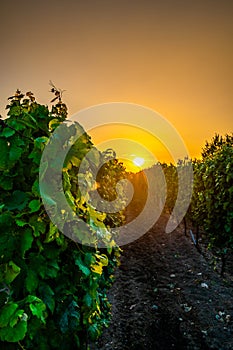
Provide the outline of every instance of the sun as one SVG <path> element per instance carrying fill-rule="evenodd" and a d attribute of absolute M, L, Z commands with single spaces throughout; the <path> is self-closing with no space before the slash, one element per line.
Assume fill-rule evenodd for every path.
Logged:
<path fill-rule="evenodd" d="M 136 166 L 141 167 L 144 163 L 145 162 L 144 158 L 139 157 L 135 157 L 133 160 L 133 162 Z"/>
<path fill-rule="evenodd" d="M 119 158 L 120 161 L 124 164 L 126 171 L 133 173 L 137 173 L 141 171 L 142 169 L 142 168 L 146 167 L 147 163 L 146 156 L 145 158 L 134 155 L 136 154 L 131 154 L 124 158 Z M 149 164 L 150 166 L 150 163 Z"/>

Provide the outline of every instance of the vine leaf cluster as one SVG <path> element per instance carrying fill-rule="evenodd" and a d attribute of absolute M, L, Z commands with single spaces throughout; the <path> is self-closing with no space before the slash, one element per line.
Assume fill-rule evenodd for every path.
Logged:
<path fill-rule="evenodd" d="M 0 347 L 6 349 L 79 349 L 86 349 L 89 340 L 95 340 L 109 321 L 111 309 L 106 293 L 113 281 L 114 269 L 119 263 L 120 251 L 111 235 L 111 226 L 117 225 L 124 220 L 123 212 L 113 217 L 109 217 L 104 213 L 100 215 L 88 202 L 89 194 L 84 199 L 77 182 L 77 176 L 82 159 L 93 146 L 89 136 L 78 123 L 66 128 L 72 134 L 82 132 L 82 136 L 72 147 L 66 158 L 63 171 L 63 187 L 67 200 L 72 208 L 90 227 L 92 246 L 86 245 L 82 232 L 77 232 L 80 244 L 62 234 L 49 218 L 42 203 L 39 185 L 39 169 L 43 150 L 55 128 L 67 119 L 67 107 L 62 101 L 62 92 L 52 85 L 51 91 L 55 96 L 51 109 L 37 102 L 32 92 L 23 93 L 19 90 L 10 98 L 7 107 L 8 117 L 0 122 L 0 236 Z M 104 181 L 100 180 L 100 185 L 103 194 L 121 178 L 125 168 L 116 161 L 108 165 L 112 175 L 110 179 L 105 171 Z M 98 227 L 102 230 L 104 239 L 111 243 L 107 249 L 98 249 L 97 244 L 98 239 L 97 235 Z M 94 182 L 91 173 L 81 174 L 89 189 Z M 58 205 L 54 209 L 64 222 L 66 214 Z M 95 149 L 96 158 L 100 163 L 105 155 Z M 58 156 L 55 149 L 54 157 Z"/>

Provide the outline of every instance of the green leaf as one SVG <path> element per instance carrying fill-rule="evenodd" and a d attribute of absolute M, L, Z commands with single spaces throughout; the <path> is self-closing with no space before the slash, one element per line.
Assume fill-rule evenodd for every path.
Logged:
<path fill-rule="evenodd" d="M 16 219 L 15 221 L 16 223 L 19 227 L 23 227 L 29 223 L 25 221 L 20 219 Z"/>
<path fill-rule="evenodd" d="M 7 138 L 15 134 L 15 130 L 12 129 L 8 127 L 7 127 L 3 129 L 1 136 L 3 136 Z"/>
<path fill-rule="evenodd" d="M 46 143 L 48 141 L 48 137 L 44 136 L 40 137 L 37 137 L 34 142 L 35 142 L 35 146 L 40 149 L 41 149 L 41 145 Z"/>
<path fill-rule="evenodd" d="M 0 228 L 2 232 L 5 230 L 10 230 L 10 226 L 11 227 L 13 223 L 12 212 L 11 214 L 8 210 L 8 212 L 3 212 L 5 213 L 0 214 Z M 3 235 L 0 235 L 0 239 L 2 236 Z"/>
<path fill-rule="evenodd" d="M 65 171 L 63 171 L 63 187 L 64 191 L 69 191 L 71 188 L 70 178 L 68 173 Z"/>
<path fill-rule="evenodd" d="M 3 283 L 9 284 L 17 277 L 20 272 L 21 269 L 12 261 L 9 261 L 11 262 L 5 263 L 0 265 L 0 282 L 5 282 Z"/>
<path fill-rule="evenodd" d="M 49 230 L 46 234 L 46 237 L 45 238 L 44 243 L 49 243 L 51 242 L 55 239 L 58 232 L 58 228 L 51 222 L 50 221 Z"/>
<path fill-rule="evenodd" d="M 23 125 L 19 123 L 18 124 L 18 120 L 11 118 L 9 119 L 8 120 L 8 125 L 15 129 L 17 131 L 23 131 L 25 129 L 24 125 Z"/>
<path fill-rule="evenodd" d="M 29 196 L 27 193 L 17 190 L 15 191 L 14 191 L 11 197 L 7 199 L 5 203 L 8 210 L 16 210 L 14 209 L 22 210 L 26 207 L 29 200 Z"/>
<path fill-rule="evenodd" d="M 41 301 L 39 302 L 29 304 L 29 307 L 33 315 L 37 317 L 39 319 L 44 323 L 45 323 L 44 311 L 46 310 L 46 305 Z"/>
<path fill-rule="evenodd" d="M 50 245 L 46 245 L 46 249 L 44 251 L 44 255 L 45 255 L 47 259 L 51 260 L 55 260 L 55 261 L 59 260 L 59 256 L 61 252 L 60 249 L 58 249 L 56 245 L 52 245 L 52 244 Z"/>
<path fill-rule="evenodd" d="M 52 260 L 48 262 L 47 267 L 45 271 L 45 276 L 49 278 L 56 278 L 59 270 L 60 268 L 57 261 L 52 261 Z"/>
<path fill-rule="evenodd" d="M 79 307 L 77 303 L 73 300 L 68 306 L 61 318 L 59 323 L 60 327 L 62 333 L 73 332 L 76 330 L 80 322 L 80 312 L 78 311 Z"/>
<path fill-rule="evenodd" d="M 83 299 L 84 304 L 88 307 L 91 307 L 93 303 L 93 300 L 89 293 L 86 293 Z"/>
<path fill-rule="evenodd" d="M 29 221 L 29 225 L 33 228 L 34 232 L 34 236 L 36 237 L 40 236 L 40 235 L 45 233 L 46 229 L 46 223 L 42 218 L 37 216 L 38 215 L 34 215 L 30 217 Z"/>
<path fill-rule="evenodd" d="M 36 179 L 33 184 L 32 189 L 32 194 L 35 196 L 40 196 L 39 183 L 38 179 Z"/>
<path fill-rule="evenodd" d="M 31 293 L 35 291 L 37 289 L 39 281 L 38 282 L 38 278 L 36 272 L 35 273 L 32 269 L 28 270 L 27 276 L 25 280 L 26 289 L 27 289 L 29 293 Z"/>
<path fill-rule="evenodd" d="M 33 160 L 33 161 L 36 165 L 40 165 L 41 157 L 41 151 L 35 148 L 34 148 L 30 154 L 29 153 L 28 158 Z"/>
<path fill-rule="evenodd" d="M 0 181 L 0 187 L 4 188 L 3 189 L 8 191 L 12 189 L 13 187 L 13 179 L 11 177 L 5 176 L 6 177 L 2 177 Z"/>
<path fill-rule="evenodd" d="M 25 302 L 30 303 L 36 303 L 34 302 L 40 303 L 41 301 L 42 300 L 34 295 L 28 295 L 25 300 Z"/>
<path fill-rule="evenodd" d="M 23 315 L 24 314 L 24 310 L 20 309 L 18 309 L 13 315 L 10 320 L 9 325 L 10 327 L 14 327 L 18 322 Z"/>
<path fill-rule="evenodd" d="M 10 111 L 9 109 L 8 115 L 13 116 L 20 116 L 21 112 L 21 106 L 11 106 Z"/>
<path fill-rule="evenodd" d="M 5 139 L 0 138 L 0 151 L 1 149 L 0 156 L 0 170 L 7 170 L 8 166 L 9 149 L 7 142 L 7 140 Z"/>
<path fill-rule="evenodd" d="M 10 144 L 9 155 L 9 160 L 13 162 L 15 162 L 19 159 L 20 159 L 21 156 L 23 152 L 23 150 L 17 143 L 17 142 Z"/>
<path fill-rule="evenodd" d="M 18 307 L 18 304 L 11 302 L 9 302 L 9 303 L 2 307 L 0 311 L 0 327 L 6 327 L 8 324 L 12 315 L 13 315 Z"/>
<path fill-rule="evenodd" d="M 81 259 L 81 257 L 77 257 L 79 258 L 75 259 L 75 265 L 77 265 L 81 271 L 82 271 L 85 276 L 89 276 L 91 272 L 89 268 L 86 266 L 84 264 Z"/>
<path fill-rule="evenodd" d="M 32 243 L 34 239 L 32 232 L 32 229 L 28 227 L 28 228 L 25 229 L 22 235 L 21 242 L 21 253 L 24 258 L 24 256 L 26 251 L 30 249 L 32 245 Z"/>
<path fill-rule="evenodd" d="M 225 231 L 228 233 L 232 232 L 231 231 L 231 225 L 225 224 L 224 227 Z"/>
<path fill-rule="evenodd" d="M 93 324 L 89 326 L 88 329 L 88 333 L 91 340 L 94 341 L 98 338 L 101 333 L 101 330 L 99 329 L 97 324 Z"/>
<path fill-rule="evenodd" d="M 96 260 L 95 256 L 91 253 L 87 253 L 89 252 L 85 253 L 84 261 L 86 265 L 90 266 L 90 265 L 94 264 Z"/>
<path fill-rule="evenodd" d="M 67 191 L 65 191 L 65 195 L 67 200 L 67 202 L 70 206 L 73 210 L 74 209 L 76 208 L 73 195 L 72 194 L 69 190 Z"/>
<path fill-rule="evenodd" d="M 40 200 L 33 199 L 35 200 L 30 201 L 29 206 L 30 210 L 30 214 L 31 213 L 37 212 L 40 208 L 41 204 Z"/>
<path fill-rule="evenodd" d="M 1 229 L 0 242 L 0 255 L 3 260 L 4 258 L 4 261 L 9 261 L 14 255 L 18 245 L 18 237 L 17 237 L 10 235 L 9 236 L 8 230 L 11 230 L 11 226 L 4 225 L 0 225 L 1 226 L 0 231 Z M 0 271 L 0 280 L 4 281 L 4 277 L 2 274 L 3 271 Z M 4 229 L 4 231 L 1 230 Z"/>
<path fill-rule="evenodd" d="M 39 288 L 39 291 L 41 295 L 41 298 L 50 311 L 53 313 L 55 308 L 55 304 L 54 293 L 50 286 L 48 284 L 44 283 L 45 284 L 41 284 Z"/>
<path fill-rule="evenodd" d="M 27 331 L 27 322 L 23 320 L 19 322 L 18 322 L 15 327 L 7 327 L 0 329 L 0 338 L 2 341 L 11 342 L 17 342 L 23 339 L 24 339 L 25 336 Z"/>
<path fill-rule="evenodd" d="M 17 123 L 27 127 L 30 128 L 34 129 L 34 131 L 37 127 L 37 126 L 30 122 L 25 120 L 20 119 L 16 121 L 18 122 Z"/>
<path fill-rule="evenodd" d="M 30 253 L 30 268 L 40 276 L 44 279 L 46 275 L 47 266 L 46 261 L 46 260 L 43 255 L 36 253 Z"/>

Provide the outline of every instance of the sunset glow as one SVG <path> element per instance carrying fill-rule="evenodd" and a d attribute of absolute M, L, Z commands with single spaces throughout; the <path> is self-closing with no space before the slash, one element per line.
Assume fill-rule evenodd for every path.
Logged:
<path fill-rule="evenodd" d="M 232 39 L 233 35 L 233 23 L 232 18 L 233 2 L 225 0 L 220 2 L 208 0 L 204 2 L 199 0 L 194 2 L 176 1 L 137 1 L 132 4 L 124 1 L 110 2 L 83 2 L 71 0 L 55 6 L 53 2 L 37 2 L 35 11 L 28 0 L 23 0 L 16 12 L 12 2 L 3 2 L 1 8 L 2 19 L 1 24 L 1 36 L 2 63 L 1 68 L 0 115 L 6 116 L 7 99 L 18 88 L 25 92 L 31 90 L 41 104 L 49 104 L 52 98 L 48 84 L 50 79 L 60 88 L 65 90 L 62 98 L 68 107 L 69 115 L 92 105 L 114 101 L 129 102 L 146 106 L 157 111 L 171 122 L 181 135 L 185 142 L 192 157 L 198 157 L 205 143 L 215 132 L 223 134 L 233 131 L 232 111 L 233 107 L 232 91 L 233 57 Z M 151 143 L 152 152 L 156 151 L 156 157 L 169 163 L 169 156 L 164 148 Z M 105 136 L 110 134 L 97 130 L 93 138 L 94 143 L 98 140 L 104 141 Z M 24 33 L 30 33 L 30 38 L 24 35 L 17 41 L 14 37 L 19 28 Z M 113 132 L 121 134 L 122 129 L 119 125 Z M 142 136 L 147 146 L 150 142 L 149 137 Z M 15 64 L 15 52 L 20 53 Z M 55 38 L 55 32 L 59 38 L 59 46 Z M 127 134 L 135 136 L 135 130 Z M 138 158 L 145 154 L 137 153 Z M 146 158 L 143 166 L 149 163 Z M 43 27 L 40 21 L 43 16 Z"/>
<path fill-rule="evenodd" d="M 122 159 L 123 163 L 127 165 L 127 169 L 135 169 L 131 171 L 139 171 L 140 167 L 145 168 L 150 167 L 157 162 L 165 162 L 169 163 L 173 161 L 172 157 L 165 145 L 157 138 L 144 130 L 134 127 L 131 125 L 110 124 L 100 126 L 89 131 L 89 132 L 95 145 L 99 150 L 103 151 L 108 148 L 114 149 L 118 158 Z M 134 158 L 140 158 L 144 160 L 140 166 L 137 159 L 134 163 Z M 145 124 L 146 126 L 146 118 L 144 118 Z"/>
<path fill-rule="evenodd" d="M 142 167 L 135 163 L 134 160 L 120 159 L 119 159 L 123 164 L 126 170 L 126 171 L 134 173 L 137 173 L 141 171 L 142 169 Z"/>
<path fill-rule="evenodd" d="M 135 157 L 133 161 L 133 162 L 136 166 L 141 167 L 145 162 L 144 158 L 139 157 Z"/>

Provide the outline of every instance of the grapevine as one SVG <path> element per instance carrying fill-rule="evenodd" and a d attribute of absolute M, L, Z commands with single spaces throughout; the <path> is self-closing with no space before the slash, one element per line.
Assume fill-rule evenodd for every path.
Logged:
<path fill-rule="evenodd" d="M 55 95 L 51 111 L 47 106 L 39 104 L 31 92 L 24 94 L 19 90 L 9 98 L 8 117 L 0 120 L 0 191 L 1 195 L 0 214 L 0 347 L 6 349 L 86 349 L 88 342 L 97 338 L 109 321 L 111 308 L 106 294 L 113 281 L 114 268 L 119 264 L 120 250 L 112 240 L 112 245 L 106 249 L 98 249 L 97 245 L 87 246 L 82 241 L 78 243 L 63 235 L 51 221 L 46 212 L 41 199 L 39 184 L 39 170 L 42 153 L 49 138 L 58 125 L 67 120 L 67 107 L 62 101 L 60 92 L 53 84 L 52 91 Z M 67 200 L 82 220 L 90 224 L 90 207 L 81 196 L 77 182 L 77 175 L 80 163 L 85 155 L 93 146 L 89 136 L 77 122 L 73 127 L 75 132 L 82 131 L 84 136 L 70 150 L 63 168 L 63 187 Z M 117 213 L 116 217 L 106 218 L 106 215 L 92 212 L 92 217 L 96 218 L 101 227 L 108 233 L 111 226 L 124 220 L 123 213 Z M 116 179 L 124 175 L 124 168 L 116 160 L 108 169 Z M 96 227 L 93 218 L 91 227 L 93 243 L 96 238 Z M 104 156 L 95 148 L 95 153 L 100 162 Z M 103 193 L 109 186 L 108 179 L 105 175 Z M 86 174 L 86 181 L 94 181 L 90 174 Z"/>

